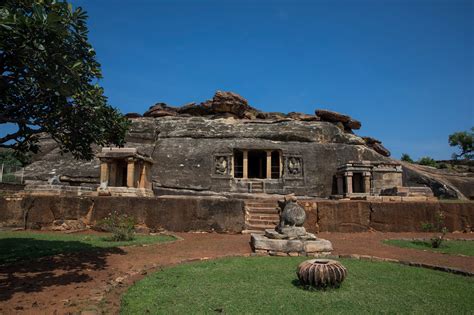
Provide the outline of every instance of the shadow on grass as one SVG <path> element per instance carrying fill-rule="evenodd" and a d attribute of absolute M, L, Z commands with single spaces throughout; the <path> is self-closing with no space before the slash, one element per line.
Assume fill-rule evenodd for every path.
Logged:
<path fill-rule="evenodd" d="M 106 259 L 109 254 L 126 254 L 119 248 L 102 248 L 78 241 L 41 240 L 30 238 L 6 238 L 0 240 L 0 301 L 6 301 L 14 294 L 18 292 L 35 292 L 42 291 L 45 287 L 65 285 L 90 281 L 91 277 L 83 271 L 105 269 L 107 265 Z M 63 252 L 64 255 L 52 256 Z"/>
<path fill-rule="evenodd" d="M 421 247 L 425 247 L 429 249 L 433 249 L 431 242 L 427 241 L 415 240 L 410 242 L 413 244 Z M 444 244 L 442 244 L 437 248 L 444 248 L 449 247 Z"/>

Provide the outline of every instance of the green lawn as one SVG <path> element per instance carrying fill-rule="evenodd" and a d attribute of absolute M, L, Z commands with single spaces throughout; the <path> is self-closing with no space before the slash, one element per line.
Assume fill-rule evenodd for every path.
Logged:
<path fill-rule="evenodd" d="M 392 263 L 345 259 L 340 259 L 348 271 L 348 277 L 339 289 L 332 289 L 325 291 L 304 291 L 299 285 L 295 271 L 298 264 L 308 258 L 294 257 L 252 257 L 248 258 L 230 258 L 212 261 L 184 264 L 155 273 L 138 282 L 128 290 L 122 299 L 121 314 L 186 314 L 190 313 L 275 314 L 393 313 L 438 314 L 470 314 L 474 308 L 474 279 L 442 272 Z"/>
<path fill-rule="evenodd" d="M 109 234 L 104 233 L 99 235 L 95 234 L 87 234 L 40 233 L 27 231 L 10 232 L 6 231 L 0 231 L 0 265 L 11 263 L 21 260 L 31 259 L 58 254 L 90 250 L 97 250 L 121 246 L 126 246 L 148 244 L 172 241 L 176 239 L 173 236 L 159 235 L 154 236 L 150 235 L 137 235 L 133 241 L 117 242 L 108 241 Z"/>
<path fill-rule="evenodd" d="M 423 250 L 427 250 L 447 254 L 461 255 L 470 256 L 474 256 L 474 241 L 454 240 L 444 241 L 439 248 L 432 248 L 429 240 L 425 241 L 417 240 L 398 240 L 394 239 L 392 240 L 384 240 L 383 242 L 386 244 L 399 247 L 416 249 Z"/>

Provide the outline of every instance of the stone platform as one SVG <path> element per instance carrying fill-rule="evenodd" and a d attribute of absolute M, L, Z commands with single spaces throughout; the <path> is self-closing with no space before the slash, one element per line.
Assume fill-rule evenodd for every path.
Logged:
<path fill-rule="evenodd" d="M 331 242 L 327 240 L 318 238 L 315 240 L 287 239 L 272 239 L 260 234 L 251 234 L 251 245 L 254 252 L 258 255 L 285 256 L 320 256 L 329 255 L 333 249 Z"/>

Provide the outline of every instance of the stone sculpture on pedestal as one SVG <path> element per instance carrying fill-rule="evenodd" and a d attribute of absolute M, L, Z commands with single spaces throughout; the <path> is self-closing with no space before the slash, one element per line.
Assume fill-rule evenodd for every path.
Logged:
<path fill-rule="evenodd" d="M 280 220 L 278 226 L 274 229 L 266 229 L 264 235 L 256 234 L 251 234 L 251 244 L 255 253 L 282 256 L 318 256 L 328 254 L 333 250 L 331 242 L 323 239 L 317 238 L 314 234 L 306 232 L 306 230 L 303 226 L 306 218 L 306 214 L 303 208 L 297 204 L 297 200 L 293 195 L 285 197 L 284 201 L 279 201 L 280 213 Z"/>

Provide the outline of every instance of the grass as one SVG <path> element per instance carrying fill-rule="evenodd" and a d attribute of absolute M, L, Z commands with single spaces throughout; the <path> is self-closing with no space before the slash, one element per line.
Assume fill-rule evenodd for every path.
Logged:
<path fill-rule="evenodd" d="M 110 234 L 106 233 L 100 234 L 74 234 L 52 233 L 42 233 L 26 231 L 10 232 L 12 231 L 0 231 L 0 265 L 12 263 L 22 260 L 32 259 L 59 254 L 83 251 L 97 250 L 122 246 L 130 246 L 166 242 L 175 240 L 174 236 L 160 235 L 137 235 L 133 240 L 129 241 L 117 242 L 109 241 Z"/>
<path fill-rule="evenodd" d="M 392 239 L 390 240 L 384 240 L 383 243 L 390 245 L 405 248 L 409 248 L 423 250 L 427 250 L 440 253 L 446 254 L 457 255 L 474 256 L 474 241 L 458 240 L 445 240 L 439 248 L 432 248 L 429 240 L 425 241 L 417 240 L 402 240 Z"/>
<path fill-rule="evenodd" d="M 219 313 L 242 314 L 327 314 L 380 313 L 453 314 L 470 313 L 474 308 L 474 279 L 442 272 L 391 263 L 344 259 L 340 259 L 348 271 L 348 277 L 339 289 L 331 289 L 324 291 L 309 291 L 301 289 L 295 271 L 298 264 L 308 258 L 296 257 L 252 257 L 250 258 L 229 258 L 212 261 L 178 265 L 153 274 L 138 282 L 130 288 L 122 298 L 121 314 L 186 314 Z"/>

